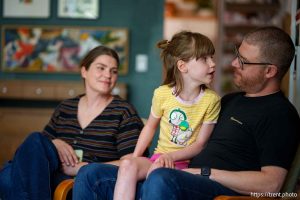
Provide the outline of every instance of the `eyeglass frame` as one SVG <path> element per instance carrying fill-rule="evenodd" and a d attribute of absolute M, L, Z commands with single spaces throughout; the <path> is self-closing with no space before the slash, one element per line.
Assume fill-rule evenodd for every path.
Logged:
<path fill-rule="evenodd" d="M 238 61 L 240 65 L 240 67 L 243 71 L 243 66 L 244 64 L 253 65 L 273 65 L 272 63 L 258 62 L 245 62 L 242 60 L 239 52 L 237 46 L 235 46 L 235 55 L 238 60 Z"/>

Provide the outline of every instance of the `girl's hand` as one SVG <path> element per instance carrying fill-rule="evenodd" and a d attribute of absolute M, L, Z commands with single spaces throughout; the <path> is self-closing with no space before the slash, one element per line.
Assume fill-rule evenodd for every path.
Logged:
<path fill-rule="evenodd" d="M 86 162 L 81 162 L 77 164 L 74 165 L 76 166 L 69 166 L 71 165 L 67 166 L 64 162 L 62 165 L 61 171 L 65 174 L 71 176 L 76 176 L 80 168 L 85 165 L 89 163 Z"/>
<path fill-rule="evenodd" d="M 78 159 L 76 154 L 75 153 L 75 152 L 71 146 L 62 140 L 60 139 L 54 139 L 52 141 L 56 148 L 58 152 L 60 160 L 62 163 L 68 166 L 70 165 L 74 167 L 78 162 Z"/>
<path fill-rule="evenodd" d="M 159 163 L 154 162 L 150 167 L 148 170 L 146 177 L 147 178 L 152 171 L 156 169 L 164 167 L 164 166 L 160 164 L 162 163 L 157 162 Z"/>
<path fill-rule="evenodd" d="M 175 166 L 174 167 L 174 162 L 172 158 L 169 154 L 163 154 L 157 159 L 156 159 L 154 163 L 160 163 L 161 166 L 168 168 L 174 168 Z"/>

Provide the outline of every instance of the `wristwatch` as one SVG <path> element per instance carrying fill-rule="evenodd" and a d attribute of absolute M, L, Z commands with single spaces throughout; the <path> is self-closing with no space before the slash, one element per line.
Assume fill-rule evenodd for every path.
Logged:
<path fill-rule="evenodd" d="M 211 174 L 211 168 L 206 166 L 202 167 L 201 168 L 201 174 L 200 172 L 201 176 L 208 178 L 209 178 L 209 177 Z"/>

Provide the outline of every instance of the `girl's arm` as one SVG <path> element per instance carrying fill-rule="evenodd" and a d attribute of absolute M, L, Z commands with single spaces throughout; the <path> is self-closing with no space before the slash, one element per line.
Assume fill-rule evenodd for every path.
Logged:
<path fill-rule="evenodd" d="M 142 130 L 140 135 L 138 139 L 138 141 L 133 154 L 133 157 L 137 157 L 143 155 L 144 152 L 148 146 L 151 142 L 153 138 L 157 127 L 160 121 L 160 118 L 156 118 L 152 116 L 151 112 L 150 114 L 146 124 Z"/>
<path fill-rule="evenodd" d="M 173 162 L 174 161 L 190 159 L 196 155 L 203 149 L 211 135 L 212 132 L 215 125 L 216 124 L 203 124 L 200 130 L 195 142 L 188 146 L 178 151 L 172 152 L 167 154 L 172 158 Z"/>

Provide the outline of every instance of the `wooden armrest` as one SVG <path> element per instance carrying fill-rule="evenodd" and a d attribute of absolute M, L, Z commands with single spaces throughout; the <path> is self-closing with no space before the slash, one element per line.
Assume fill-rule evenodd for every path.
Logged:
<path fill-rule="evenodd" d="M 260 197 L 259 198 L 252 196 L 230 196 L 220 195 L 222 196 L 215 197 L 214 200 L 259 200 L 257 199 L 262 200 L 274 200 L 279 198 Z"/>
<path fill-rule="evenodd" d="M 54 199 L 52 200 L 66 200 L 67 195 L 68 193 L 72 188 L 74 184 L 74 179 L 68 179 L 63 181 L 56 187 L 54 195 Z"/>

